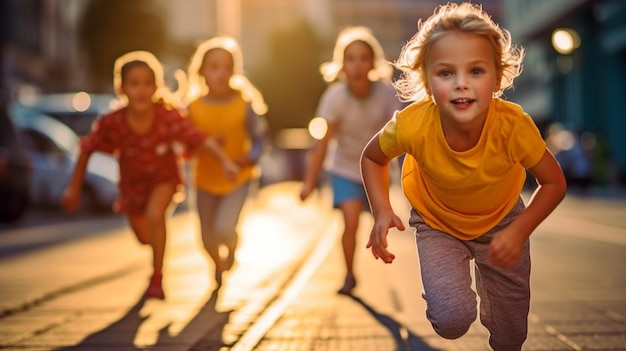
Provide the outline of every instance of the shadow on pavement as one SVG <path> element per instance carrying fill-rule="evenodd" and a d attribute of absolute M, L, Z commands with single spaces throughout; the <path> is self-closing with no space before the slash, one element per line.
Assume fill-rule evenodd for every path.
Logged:
<path fill-rule="evenodd" d="M 140 298 L 137 302 L 123 317 L 101 330 L 87 337 L 78 344 L 68 347 L 56 349 L 69 351 L 105 349 L 126 350 L 143 350 L 152 349 L 219 350 L 226 345 L 222 339 L 222 332 L 229 319 L 230 311 L 216 311 L 216 305 L 218 298 L 219 289 L 215 289 L 203 306 L 198 309 L 198 313 L 186 324 L 185 328 L 173 335 L 170 329 L 170 324 L 162 325 L 158 330 L 156 339 L 150 340 L 141 340 L 141 332 L 151 315 L 145 311 L 150 309 L 150 304 L 166 304 L 162 301 Z M 198 342 L 191 342 L 194 338 L 191 334 L 197 334 L 200 329 L 203 335 Z"/>
<path fill-rule="evenodd" d="M 351 295 L 350 296 L 353 300 L 357 302 L 377 320 L 391 332 L 397 344 L 396 351 L 440 351 L 440 350 L 432 348 L 426 344 L 417 336 L 411 333 L 412 332 L 391 317 L 380 313 L 371 306 L 357 296 Z"/>

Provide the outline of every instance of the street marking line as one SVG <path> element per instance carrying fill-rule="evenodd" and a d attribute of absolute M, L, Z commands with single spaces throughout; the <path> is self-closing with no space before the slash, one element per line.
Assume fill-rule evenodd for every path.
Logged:
<path fill-rule="evenodd" d="M 626 324 L 625 319 L 622 315 L 616 312 L 609 310 L 604 310 L 603 312 L 605 316 L 617 322 L 622 324 Z"/>
<path fill-rule="evenodd" d="M 560 341 L 576 351 L 581 351 L 584 349 L 561 333 L 555 328 L 549 324 L 542 321 L 537 315 L 530 313 L 528 318 L 534 323 L 543 325 L 543 329 L 550 334 L 555 337 Z"/>
<path fill-rule="evenodd" d="M 239 339 L 230 349 L 232 351 L 246 351 L 253 350 L 290 305 L 297 297 L 327 257 L 338 240 L 340 232 L 339 227 L 339 222 L 337 216 L 333 215 L 331 225 L 326 229 L 317 242 L 315 247 L 293 280 L 287 287 L 281 296 L 273 302 L 257 320 Z"/>

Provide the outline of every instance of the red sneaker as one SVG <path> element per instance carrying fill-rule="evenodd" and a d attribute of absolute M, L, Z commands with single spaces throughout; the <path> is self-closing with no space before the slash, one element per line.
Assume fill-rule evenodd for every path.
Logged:
<path fill-rule="evenodd" d="M 149 285 L 146 291 L 145 296 L 147 298 L 154 298 L 163 300 L 165 298 L 164 293 L 164 291 L 162 287 L 162 274 L 155 274 L 151 277 Z"/>

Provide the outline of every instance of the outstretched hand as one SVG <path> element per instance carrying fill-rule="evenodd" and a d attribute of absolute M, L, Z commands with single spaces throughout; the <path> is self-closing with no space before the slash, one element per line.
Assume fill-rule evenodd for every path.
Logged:
<path fill-rule="evenodd" d="M 392 263 L 396 256 L 387 250 L 388 245 L 387 240 L 388 230 L 395 227 L 399 230 L 403 231 L 405 228 L 400 218 L 392 212 L 390 212 L 385 214 L 377 216 L 366 247 L 371 248 L 373 256 L 377 259 L 381 259 L 386 263 Z"/>
<path fill-rule="evenodd" d="M 304 201 L 309 197 L 313 190 L 313 186 L 309 184 L 305 183 L 304 183 L 301 188 L 301 190 L 299 196 L 300 200 L 303 201 Z"/>
<path fill-rule="evenodd" d="M 229 160 L 228 160 L 224 162 L 224 169 L 225 175 L 228 180 L 232 181 L 236 180 L 239 173 L 241 169 L 240 168 L 237 164 Z"/>

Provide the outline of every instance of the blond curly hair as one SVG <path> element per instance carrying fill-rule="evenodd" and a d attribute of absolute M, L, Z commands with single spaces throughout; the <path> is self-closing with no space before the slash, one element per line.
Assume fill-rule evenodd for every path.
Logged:
<path fill-rule="evenodd" d="M 433 43 L 447 33 L 453 31 L 484 37 L 491 43 L 497 71 L 500 78 L 500 89 L 494 93 L 494 97 L 500 97 L 505 89 L 512 87 L 514 79 L 521 74 L 524 51 L 521 47 L 512 45 L 510 32 L 505 29 L 499 27 L 483 9 L 480 5 L 469 3 L 449 3 L 436 8 L 433 15 L 423 22 L 418 21 L 418 31 L 413 37 L 402 49 L 398 59 L 393 65 L 402 72 L 401 77 L 393 83 L 401 100 L 407 102 L 424 100 L 430 97 L 427 92 L 427 82 L 425 68 L 427 58 Z"/>

